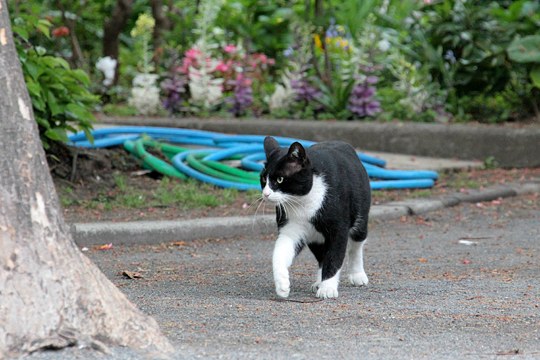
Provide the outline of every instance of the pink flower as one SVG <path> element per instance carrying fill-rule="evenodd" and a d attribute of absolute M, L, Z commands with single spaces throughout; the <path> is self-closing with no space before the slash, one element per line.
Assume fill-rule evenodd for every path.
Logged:
<path fill-rule="evenodd" d="M 224 48 L 224 51 L 229 54 L 234 53 L 238 50 L 237 49 L 235 45 L 231 44 L 227 44 Z"/>
<path fill-rule="evenodd" d="M 241 85 L 247 87 L 251 86 L 253 81 L 249 78 L 245 76 L 242 74 L 238 74 L 236 78 L 236 81 L 239 83 L 241 83 Z"/>
<path fill-rule="evenodd" d="M 268 60 L 268 58 L 265 54 L 261 53 L 256 53 L 255 55 L 254 53 L 254 58 L 258 59 L 262 64 L 266 64 Z"/>
<path fill-rule="evenodd" d="M 220 61 L 216 67 L 215 66 L 215 71 L 223 72 L 224 73 L 228 71 L 230 67 L 229 64 L 225 63 L 221 61 Z"/>
<path fill-rule="evenodd" d="M 188 74 L 189 74 L 189 68 L 192 67 L 197 68 L 198 66 L 198 59 L 199 59 L 201 55 L 201 51 L 199 49 L 195 48 L 191 48 L 184 53 L 184 57 L 182 61 L 182 65 L 180 69 L 181 73 Z"/>
<path fill-rule="evenodd" d="M 184 55 L 187 58 L 195 60 L 196 59 L 201 55 L 201 51 L 199 49 L 195 48 L 190 48 L 192 49 L 187 50 Z"/>
<path fill-rule="evenodd" d="M 189 68 L 192 67 L 196 67 L 197 65 L 197 64 L 196 60 L 186 57 L 185 57 L 182 62 L 181 70 L 180 68 L 181 73 L 188 74 L 189 72 Z"/>

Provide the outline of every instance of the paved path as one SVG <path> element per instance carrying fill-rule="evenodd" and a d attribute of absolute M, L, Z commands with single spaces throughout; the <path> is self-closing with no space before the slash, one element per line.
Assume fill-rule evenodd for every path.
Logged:
<path fill-rule="evenodd" d="M 178 358 L 267 359 L 338 359 L 379 358 L 400 359 L 491 358 L 519 354 L 520 359 L 540 359 L 540 211 L 538 194 L 527 195 L 478 204 L 464 204 L 418 216 L 373 222 L 366 252 L 366 269 L 371 283 L 365 288 L 353 288 L 342 281 L 339 299 L 318 301 L 309 289 L 315 270 L 315 263 L 309 251 L 302 253 L 293 266 L 291 301 L 278 301 L 274 294 L 271 271 L 271 256 L 273 237 L 218 239 L 214 238 L 172 244 L 119 246 L 109 251 L 91 251 L 87 253 L 126 295 L 144 311 L 156 318 L 165 333 L 178 348 Z M 119 275 L 124 270 L 140 272 L 144 278 L 130 280 Z"/>

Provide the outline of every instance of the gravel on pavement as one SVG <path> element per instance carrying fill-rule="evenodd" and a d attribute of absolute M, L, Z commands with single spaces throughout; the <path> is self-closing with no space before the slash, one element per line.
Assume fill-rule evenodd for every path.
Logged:
<path fill-rule="evenodd" d="M 158 321 L 163 331 L 177 348 L 177 358 L 232 359 L 343 359 L 373 358 L 408 359 L 503 358 L 540 359 L 540 285 L 538 278 L 540 267 L 540 212 L 538 192 L 511 198 L 461 205 L 432 212 L 419 216 L 404 216 L 399 219 L 372 221 L 368 243 L 365 248 L 365 267 L 371 283 L 366 287 L 356 288 L 347 284 L 344 271 L 337 299 L 319 301 L 310 290 L 316 270 L 316 262 L 308 251 L 303 252 L 292 267 L 292 291 L 289 301 L 277 300 L 272 279 L 271 258 L 274 236 L 214 238 L 149 245 L 116 246 L 107 251 L 91 249 L 87 254 L 120 289 L 139 307 Z M 131 279 L 121 274 L 125 271 L 135 272 L 143 277 Z"/>

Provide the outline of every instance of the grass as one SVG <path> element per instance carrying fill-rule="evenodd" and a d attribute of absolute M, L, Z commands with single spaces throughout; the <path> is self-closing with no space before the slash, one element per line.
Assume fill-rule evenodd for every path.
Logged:
<path fill-rule="evenodd" d="M 67 207 L 75 205 L 77 202 L 73 197 L 74 192 L 73 188 L 69 187 L 65 187 L 61 193 L 59 193 L 59 199 L 60 203 L 63 207 Z"/>
<path fill-rule="evenodd" d="M 478 189 L 483 185 L 477 180 L 471 178 L 470 173 L 466 172 L 459 172 L 455 173 L 447 174 L 442 174 L 439 180 L 440 182 L 444 182 L 448 188 L 458 191 L 463 188 L 472 189 Z"/>
<path fill-rule="evenodd" d="M 214 207 L 233 203 L 238 196 L 238 191 L 233 189 L 224 189 L 218 192 L 210 185 L 201 184 L 193 180 L 183 181 L 172 181 L 164 177 L 155 191 L 153 201 L 155 206 L 166 206 L 182 204 L 182 207 L 186 209 L 205 207 Z"/>
<path fill-rule="evenodd" d="M 114 177 L 114 181 L 103 184 L 99 187 L 93 186 L 65 186 L 60 188 L 59 195 L 63 208 L 72 208 L 72 213 L 76 215 L 79 208 L 82 215 L 90 217 L 98 215 L 107 218 L 106 213 L 127 216 L 137 218 L 144 214 L 153 214 L 144 210 L 150 209 L 168 211 L 172 214 L 188 213 L 192 210 L 203 214 L 209 211 L 213 214 L 237 214 L 246 215 L 248 212 L 241 212 L 250 204 L 254 204 L 253 210 L 257 207 L 257 200 L 261 196 L 260 191 L 243 192 L 232 189 L 221 189 L 207 184 L 203 184 L 194 180 L 182 181 L 170 178 L 154 179 L 144 176 L 132 176 L 120 173 Z M 507 181 L 511 181 L 532 176 L 539 177 L 540 173 L 530 170 L 510 171 L 496 170 L 481 170 L 445 173 L 441 173 L 435 187 L 428 189 L 409 189 L 373 191 L 372 196 L 373 205 L 408 199 L 435 197 L 459 192 L 465 189 L 476 189 Z M 156 216 L 161 216 L 165 212 L 155 212 Z"/>
<path fill-rule="evenodd" d="M 146 188 L 131 185 L 128 177 L 122 174 L 115 174 L 114 179 L 114 188 L 101 189 L 97 194 L 93 194 L 91 198 L 76 200 L 73 189 L 67 187 L 62 189 L 60 196 L 62 206 L 66 207 L 78 205 L 88 209 L 95 209 L 109 211 L 116 209 L 132 209 L 154 207 L 165 207 L 174 206 L 186 210 L 209 207 L 215 207 L 232 204 L 240 197 L 240 191 L 233 189 L 219 189 L 207 184 L 202 184 L 194 180 L 183 181 L 167 178 L 160 180 L 157 185 Z M 253 191 L 242 195 L 249 201 L 253 201 L 259 197 L 259 192 Z"/>

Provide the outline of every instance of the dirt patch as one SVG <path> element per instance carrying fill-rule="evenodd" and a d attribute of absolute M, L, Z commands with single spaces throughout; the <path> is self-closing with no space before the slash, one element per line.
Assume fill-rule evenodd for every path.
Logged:
<path fill-rule="evenodd" d="M 138 160 L 122 148 L 100 149 L 80 149 L 61 145 L 53 147 L 47 157 L 52 177 L 59 195 L 66 222 L 123 221 L 165 219 L 182 219 L 217 216 L 253 215 L 258 204 L 253 193 L 237 192 L 228 193 L 222 205 L 219 200 L 224 198 L 225 190 L 202 184 L 194 184 L 185 191 L 197 187 L 198 191 L 216 199 L 217 203 L 203 199 L 199 200 L 200 205 L 194 204 L 187 206 L 184 202 L 162 204 L 158 203 L 146 204 L 142 201 L 138 201 L 137 197 L 144 200 L 153 198 L 157 189 L 166 192 L 170 189 L 171 193 L 180 180 L 165 178 L 160 174 L 144 170 Z M 122 196 L 126 197 L 126 193 L 131 193 L 135 198 L 119 202 L 118 198 Z M 267 214 L 272 209 L 264 209 Z M 162 198 L 167 196 L 162 194 Z"/>
<path fill-rule="evenodd" d="M 199 200 L 200 204 L 188 204 L 183 198 L 175 202 L 175 189 L 181 181 L 174 179 L 165 179 L 161 175 L 143 170 L 139 162 L 122 148 L 102 149 L 84 149 L 61 146 L 55 149 L 47 158 L 67 222 L 158 220 L 186 219 L 204 217 L 241 216 L 249 216 L 274 213 L 272 206 L 259 206 L 259 192 L 231 192 L 208 185 L 192 183 L 186 190 L 204 194 L 217 199 L 211 203 Z M 373 205 L 412 198 L 431 197 L 469 191 L 471 189 L 479 189 L 496 184 L 523 182 L 540 177 L 540 169 L 505 169 L 479 170 L 442 174 L 433 189 L 373 191 Z M 152 199 L 156 196 L 156 192 L 162 192 L 161 198 L 170 200 L 161 203 Z M 124 197 L 123 202 L 117 199 Z"/>
<path fill-rule="evenodd" d="M 140 164 L 135 158 L 131 156 L 122 148 L 100 149 L 89 149 L 72 147 L 57 143 L 52 143 L 47 155 L 48 164 L 53 178 L 57 183 L 61 183 L 90 191 L 95 187 L 114 186 L 114 172 L 131 172 L 140 169 Z"/>

